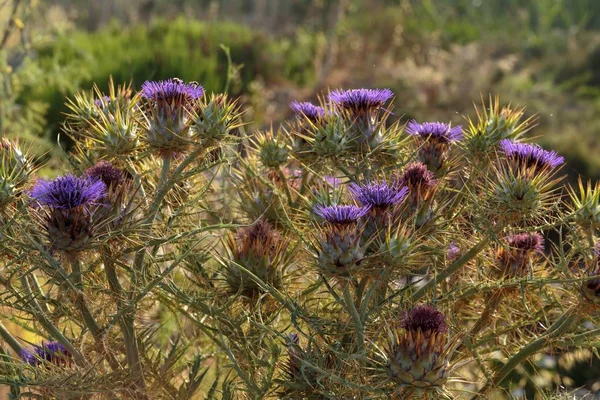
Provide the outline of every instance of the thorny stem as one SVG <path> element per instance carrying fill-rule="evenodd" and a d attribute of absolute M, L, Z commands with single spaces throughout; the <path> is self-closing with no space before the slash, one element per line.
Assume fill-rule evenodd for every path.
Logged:
<path fill-rule="evenodd" d="M 492 381 L 487 382 L 471 400 L 475 400 L 486 394 L 492 387 L 496 387 L 503 383 L 504 381 L 514 369 L 526 359 L 538 352 L 548 345 L 554 340 L 570 329 L 572 325 L 576 323 L 581 318 L 577 315 L 575 307 L 566 311 L 563 315 L 552 324 L 541 337 L 522 347 L 520 351 L 511 357 L 495 375 Z"/>
<path fill-rule="evenodd" d="M 436 275 L 419 289 L 411 295 L 411 301 L 415 302 L 427 294 L 430 290 L 434 289 L 438 282 L 443 281 L 461 268 L 480 253 L 488 244 L 492 238 L 488 235 L 482 239 L 464 255 L 455 261 L 443 271 Z"/>
<path fill-rule="evenodd" d="M 95 338 L 98 340 L 102 335 L 102 330 L 97 323 L 90 310 L 85 300 L 83 291 L 84 287 L 82 279 L 81 263 L 77 257 L 71 257 L 72 279 L 76 288 L 74 292 L 75 298 L 74 303 L 81 313 L 87 327 Z"/>
<path fill-rule="evenodd" d="M 50 334 L 54 338 L 66 348 L 69 353 L 73 356 L 75 363 L 81 366 L 86 366 L 89 364 L 83 356 L 60 331 L 57 327 L 53 325 L 51 321 L 47 318 L 37 300 L 32 293 L 29 283 L 24 275 L 21 279 L 22 287 L 26 297 L 34 306 L 34 314 L 39 322 Z"/>
<path fill-rule="evenodd" d="M 136 385 L 138 390 L 145 390 L 146 386 L 135 333 L 134 326 L 135 312 L 129 309 L 123 312 L 124 306 L 124 292 L 119 280 L 113 261 L 108 257 L 104 257 L 104 264 L 108 282 L 116 298 L 117 304 L 117 310 L 123 311 L 120 318 L 119 323 L 123 337 L 126 352 L 127 362 L 132 374 L 136 380 Z"/>
<path fill-rule="evenodd" d="M 20 355 L 21 353 L 22 348 L 20 344 L 5 327 L 0 321 L 0 335 L 5 342 L 10 346 L 17 355 Z"/>
<path fill-rule="evenodd" d="M 105 351 L 105 347 L 103 341 L 104 331 L 98 324 L 89 308 L 84 296 L 84 286 L 82 278 L 81 262 L 77 256 L 70 255 L 70 259 L 72 272 L 71 276 L 75 287 L 74 292 L 75 297 L 74 302 L 75 306 L 79 309 L 85 324 L 92 334 L 97 345 L 106 356 L 107 361 L 113 370 L 117 370 L 120 369 L 119 363 L 113 353 Z"/>

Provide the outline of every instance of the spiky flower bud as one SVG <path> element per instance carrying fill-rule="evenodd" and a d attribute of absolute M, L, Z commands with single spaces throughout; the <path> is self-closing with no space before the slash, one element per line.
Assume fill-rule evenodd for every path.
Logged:
<path fill-rule="evenodd" d="M 438 122 L 427 122 L 420 124 L 413 120 L 407 123 L 406 132 L 414 137 L 418 139 L 419 151 L 418 155 L 421 161 L 434 171 L 441 170 L 444 166 L 446 161 L 450 143 L 460 140 L 463 136 L 462 129 L 460 125 L 453 127 L 449 124 Z"/>
<path fill-rule="evenodd" d="M 530 263 L 537 262 L 543 254 L 544 250 L 544 237 L 539 233 L 536 232 L 532 233 L 525 233 L 510 235 L 505 239 L 503 245 L 498 247 L 496 251 L 495 260 L 496 270 L 502 278 L 524 277 L 529 270 Z"/>
<path fill-rule="evenodd" d="M 286 398 L 321 398 L 319 391 L 320 388 L 319 379 L 322 374 L 320 371 L 336 370 L 341 362 L 329 348 L 322 350 L 317 346 L 315 342 L 311 342 L 307 347 L 301 346 L 298 334 L 292 333 L 287 336 L 286 344 L 288 356 L 288 360 L 284 369 L 287 375 L 286 380 L 282 381 L 283 385 L 287 390 L 282 391 Z M 340 343 L 336 343 L 332 346 L 337 347 Z"/>
<path fill-rule="evenodd" d="M 581 290 L 585 298 L 590 302 L 596 306 L 600 306 L 600 278 L 596 277 L 600 275 L 600 244 L 597 244 L 594 249 L 593 254 L 593 261 L 591 266 L 588 270 L 588 275 L 592 277 L 582 282 L 581 286 Z"/>
<path fill-rule="evenodd" d="M 331 206 L 315 206 L 314 213 L 325 220 L 325 225 L 320 233 L 318 255 L 318 267 L 324 272 L 336 276 L 347 276 L 364 255 L 364 250 L 361 245 L 360 241 L 363 227 L 359 225 L 359 220 L 369 212 L 370 207 L 362 207 L 350 205 L 333 205 Z"/>
<path fill-rule="evenodd" d="M 95 210 L 106 194 L 106 185 L 100 180 L 89 177 L 76 177 L 72 175 L 66 175 L 49 181 L 40 179 L 29 193 L 32 198 L 44 211 L 41 215 L 41 221 L 47 233 L 51 249 L 71 252 L 84 249 L 89 245 L 94 233 L 93 218 Z"/>
<path fill-rule="evenodd" d="M 342 113 L 343 117 L 351 124 L 349 133 L 350 141 L 355 148 L 360 148 L 366 144 L 369 148 L 374 148 L 381 143 L 382 136 L 380 131 L 382 123 L 379 117 L 379 111 L 384 105 L 389 100 L 394 96 L 390 89 L 362 89 L 342 90 L 336 90 L 331 92 L 328 98 Z"/>
<path fill-rule="evenodd" d="M 61 343 L 54 341 L 50 341 L 48 342 L 42 342 L 41 346 L 36 346 L 32 351 L 25 349 L 22 350 L 20 356 L 24 362 L 32 366 L 40 365 L 41 363 L 46 362 L 56 365 L 67 365 L 70 361 L 71 355 Z"/>
<path fill-rule="evenodd" d="M 94 86 L 95 97 L 84 92 L 78 93 L 66 103 L 69 110 L 64 128 L 81 152 L 86 154 L 90 153 L 99 158 L 127 158 L 139 148 L 138 136 L 140 116 L 139 95 L 134 93 L 131 86 L 119 86 L 115 89 L 112 79 L 109 83 L 109 96 L 102 93 L 98 88 Z"/>
<path fill-rule="evenodd" d="M 5 138 L 0 138 L 0 208 L 10 203 L 20 195 L 24 186 L 27 182 L 32 170 L 29 159 L 24 155 L 16 144 L 12 143 Z"/>
<path fill-rule="evenodd" d="M 214 143 L 224 139 L 234 127 L 234 125 L 239 116 L 237 103 L 228 99 L 227 95 L 223 94 L 212 94 L 209 98 L 202 101 L 195 111 L 191 128 L 194 137 L 205 142 L 205 145 Z"/>
<path fill-rule="evenodd" d="M 405 387 L 413 389 L 426 391 L 438 389 L 446 382 L 449 370 L 449 361 L 447 357 L 447 334 L 448 328 L 445 316 L 431 305 L 419 305 L 404 314 L 400 325 L 400 329 L 396 329 L 387 350 L 388 360 L 386 370 L 389 377 L 401 387 Z"/>
<path fill-rule="evenodd" d="M 280 139 L 271 134 L 266 134 L 257 136 L 256 142 L 259 149 L 259 156 L 262 163 L 266 168 L 277 168 L 286 164 L 288 157 L 288 150 L 285 143 Z"/>
<path fill-rule="evenodd" d="M 163 153 L 170 153 L 183 151 L 187 148 L 191 134 L 190 129 L 190 116 L 195 107 L 197 99 L 203 96 L 205 90 L 196 82 L 186 83 L 176 78 L 163 81 L 146 81 L 142 86 L 142 96 L 147 102 L 146 108 L 148 115 L 149 123 L 147 127 L 147 140 L 149 145 Z"/>
<path fill-rule="evenodd" d="M 258 278 L 266 284 L 281 289 L 286 266 L 286 253 L 287 241 L 281 237 L 279 233 L 273 229 L 269 223 L 263 220 L 259 220 L 252 225 L 241 229 L 226 243 L 232 256 L 231 262 L 225 270 L 226 280 L 232 292 L 240 293 L 249 297 L 254 297 L 263 291 L 261 287 L 245 270 Z"/>
<path fill-rule="evenodd" d="M 600 227 L 600 182 L 596 182 L 592 187 L 591 181 L 587 182 L 585 187 L 581 179 L 579 179 L 578 183 L 579 189 L 578 193 L 575 189 L 570 188 L 569 193 L 572 203 L 570 207 L 573 214 L 578 225 L 588 229 L 595 229 Z"/>

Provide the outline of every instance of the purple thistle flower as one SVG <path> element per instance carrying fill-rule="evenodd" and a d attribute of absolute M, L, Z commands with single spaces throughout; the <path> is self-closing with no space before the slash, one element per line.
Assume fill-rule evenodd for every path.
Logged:
<path fill-rule="evenodd" d="M 39 361 L 33 353 L 26 349 L 22 349 L 20 353 L 21 358 L 25 363 L 33 366 L 37 365 L 38 361 Z"/>
<path fill-rule="evenodd" d="M 370 89 L 360 88 L 362 89 L 340 90 L 332 91 L 329 95 L 329 100 L 340 107 L 346 109 L 357 111 L 369 111 L 381 107 L 386 102 L 394 96 L 390 89 Z"/>
<path fill-rule="evenodd" d="M 445 316 L 432 305 L 418 305 L 406 313 L 404 313 L 401 326 L 408 331 L 414 331 L 421 330 L 424 334 L 425 332 L 434 333 L 445 333 L 448 327 L 447 325 Z"/>
<path fill-rule="evenodd" d="M 527 252 L 531 251 L 543 254 L 544 250 L 544 237 L 539 233 L 536 232 L 532 233 L 524 233 L 513 235 L 507 236 L 507 243 L 509 247 L 516 250 L 520 252 Z"/>
<path fill-rule="evenodd" d="M 363 207 L 351 205 L 336 205 L 326 206 L 318 205 L 313 208 L 313 212 L 328 222 L 335 225 L 345 225 L 354 223 L 369 212 L 370 208 L 369 206 Z"/>
<path fill-rule="evenodd" d="M 341 185 L 342 183 L 342 179 L 332 176 L 328 176 L 330 175 L 326 176 L 325 175 L 324 179 L 328 185 L 329 185 L 335 188 Z"/>
<path fill-rule="evenodd" d="M 65 346 L 56 341 L 51 341 L 46 343 L 42 342 L 41 346 L 35 346 L 34 352 L 24 349 L 22 350 L 20 355 L 22 360 L 26 363 L 33 366 L 38 365 L 42 359 L 49 362 L 55 362 L 66 358 L 70 355 Z"/>
<path fill-rule="evenodd" d="M 502 151 L 507 157 L 518 160 L 523 163 L 528 167 L 538 167 L 552 169 L 564 163 L 564 158 L 553 151 L 548 151 L 535 144 L 514 142 L 508 139 L 503 139 L 499 144 Z"/>
<path fill-rule="evenodd" d="M 355 199 L 363 205 L 366 206 L 381 208 L 385 208 L 390 207 L 403 201 L 408 194 L 408 187 L 389 186 L 384 179 L 381 183 L 375 182 L 359 185 L 354 183 L 349 186 L 349 189 Z"/>
<path fill-rule="evenodd" d="M 109 104 L 111 100 L 109 96 L 105 95 L 100 98 L 94 100 L 94 103 L 96 106 L 101 108 Z"/>
<path fill-rule="evenodd" d="M 289 104 L 294 113 L 300 116 L 304 115 L 308 120 L 315 121 L 324 116 L 325 111 L 322 107 L 314 105 L 309 102 L 301 102 L 293 101 Z"/>
<path fill-rule="evenodd" d="M 190 83 L 185 83 L 181 80 L 176 78 L 159 81 L 147 81 L 142 84 L 142 94 L 146 99 L 153 100 L 159 104 L 176 105 L 174 106 L 181 105 L 186 106 L 195 100 L 203 96 L 204 90 L 202 86 L 194 82 Z"/>
<path fill-rule="evenodd" d="M 448 247 L 447 252 L 447 257 L 449 260 L 453 260 L 457 259 L 460 255 L 461 250 L 460 249 L 453 241 Z"/>
<path fill-rule="evenodd" d="M 439 122 L 425 122 L 420 124 L 413 120 L 407 124 L 406 131 L 408 134 L 426 139 L 431 138 L 443 143 L 447 143 L 460 140 L 463 136 L 462 131 L 462 126 L 459 125 L 452 128 L 450 124 Z"/>
<path fill-rule="evenodd" d="M 95 204 L 105 196 L 106 192 L 106 185 L 100 180 L 94 179 L 90 177 L 78 177 L 69 174 L 52 180 L 39 180 L 30 192 L 30 196 L 40 204 L 51 207 L 55 209 L 72 209 L 81 206 Z"/>
<path fill-rule="evenodd" d="M 91 178 L 96 180 L 100 180 L 104 183 L 107 188 L 111 187 L 115 187 L 122 184 L 125 179 L 124 172 L 121 170 L 115 167 L 110 163 L 105 161 L 101 161 L 92 167 L 86 170 L 86 175 Z"/>

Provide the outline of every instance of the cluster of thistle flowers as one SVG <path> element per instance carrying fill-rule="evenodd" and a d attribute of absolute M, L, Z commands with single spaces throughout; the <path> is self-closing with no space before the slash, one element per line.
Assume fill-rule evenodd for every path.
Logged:
<path fill-rule="evenodd" d="M 238 106 L 225 95 L 205 95 L 201 85 L 171 79 L 166 81 L 146 82 L 138 94 L 129 87 L 115 88 L 111 81 L 109 95 L 104 95 L 95 87 L 95 94 L 80 93 L 67 104 L 71 110 L 64 129 L 74 142 L 74 151 L 68 156 L 75 171 L 50 179 L 33 178 L 38 165 L 15 144 L 2 137 L 0 159 L 0 237 L 3 241 L 0 251 L 2 263 L 2 285 L 23 303 L 18 310 L 33 315 L 31 328 L 41 336 L 59 340 L 44 342 L 28 351 L 0 323 L 0 334 L 25 363 L 34 366 L 51 363 L 63 367 L 97 365 L 97 372 L 103 372 L 104 361 L 112 373 L 129 368 L 136 391 L 144 389 L 144 377 L 140 377 L 140 356 L 135 332 L 123 325 L 121 337 L 109 328 L 116 325 L 109 322 L 112 307 L 106 307 L 106 293 L 127 316 L 133 328 L 135 318 L 124 301 L 125 290 L 131 295 L 142 292 L 146 281 L 153 272 L 142 273 L 148 237 L 152 234 L 155 221 L 165 221 L 178 206 L 185 203 L 185 196 L 207 189 L 194 186 L 202 180 L 201 175 L 221 162 L 221 151 L 232 139 L 239 120 Z M 99 272 L 106 273 L 106 285 L 91 265 L 103 264 Z M 95 344 L 90 346 L 85 338 L 89 331 Z M 113 348 L 109 345 L 113 340 L 126 344 Z M 69 326 L 70 335 L 65 335 L 64 323 Z M 26 292 L 34 300 L 22 300 Z M 191 387 L 198 384 L 192 381 L 187 383 Z"/>
<path fill-rule="evenodd" d="M 369 394 L 407 398 L 421 394 L 435 398 L 445 391 L 453 366 L 475 358 L 460 350 L 464 336 L 474 343 L 478 332 L 495 327 L 494 311 L 511 298 L 503 283 L 532 278 L 547 259 L 540 221 L 551 227 L 565 224 L 555 175 L 564 161 L 558 154 L 519 140 L 530 124 L 520 121 L 522 112 L 491 105 L 465 128 L 440 122 L 390 123 L 392 91 L 369 89 L 332 91 L 321 106 L 295 102 L 290 105 L 296 117 L 279 132 L 259 133 L 248 139 L 247 155 L 235 157 L 230 166 L 231 177 L 210 172 L 231 149 L 239 117 L 236 104 L 222 95 L 205 96 L 201 85 L 174 80 L 145 83 L 138 94 L 126 86 L 95 97 L 81 94 L 71 101 L 66 130 L 76 143 L 71 159 L 78 174 L 67 174 L 52 180 L 31 179 L 35 169 L 14 143 L 2 140 L 0 174 L 0 235 L 10 246 L 0 249 L 2 260 L 37 263 L 45 278 L 70 292 L 71 322 L 79 322 L 81 336 L 90 331 L 93 346 L 83 345 L 83 339 L 68 339 L 36 302 L 52 296 L 36 283 L 35 270 L 11 274 L 6 287 L 18 299 L 20 290 L 40 293 L 18 310 L 30 313 L 41 326 L 40 333 L 56 340 L 26 351 L 0 323 L 0 334 L 26 364 L 68 366 L 105 365 L 113 373 L 126 366 L 131 373 L 129 387 L 139 394 L 147 389 L 146 381 L 174 366 L 169 354 L 165 365 L 155 363 L 156 354 L 139 355 L 135 313 L 125 298 L 140 310 L 174 306 L 171 297 L 186 304 L 176 318 L 183 326 L 192 318 L 208 334 L 197 334 L 223 349 L 240 381 L 258 397 L 272 393 L 273 365 L 254 375 L 263 366 L 242 349 L 262 347 L 268 335 L 296 330 L 286 341 L 288 357 L 279 381 L 287 398 L 322 396 L 349 398 Z M 223 235 L 223 241 L 205 254 L 214 260 L 214 273 L 203 275 L 206 300 L 199 300 L 185 283 L 199 271 L 184 267 L 193 263 L 192 251 L 201 239 L 193 235 L 211 219 L 241 221 L 245 226 Z M 592 227 L 588 248 L 593 248 L 600 214 L 600 189 L 588 187 L 572 193 L 571 215 L 581 228 L 574 237 Z M 452 304 L 452 294 L 469 282 L 478 283 L 482 278 L 498 283 L 489 295 L 465 295 Z M 219 316 L 240 297 L 259 315 L 242 316 L 240 326 Z M 598 277 L 580 278 L 580 297 L 593 308 L 598 302 Z M 107 294 L 118 309 L 93 310 L 88 300 Z M 93 291 L 84 278 L 97 287 L 103 280 L 89 268 L 81 272 L 81 263 L 103 266 L 107 284 Z M 198 387 L 191 369 L 173 377 L 174 383 L 187 379 L 186 394 Z M 33 241 L 31 260 L 24 256 L 20 236 Z M 478 354 L 492 355 L 497 349 L 483 339 Z M 33 224 L 15 224 L 11 224 L 13 215 L 28 215 Z M 223 191 L 203 204 L 188 200 Z M 252 344 L 250 332 L 262 329 L 259 345 Z M 507 372 L 501 370 L 487 383 L 498 384 Z M 226 303 L 219 302 L 220 285 L 227 287 Z M 106 348 L 107 337 L 123 345 Z M 227 209 L 231 192 L 240 197 Z M 499 323 L 501 331 L 520 330 Z M 110 330 L 117 324 L 121 329 L 120 337 Z M 166 380 L 155 379 L 153 386 L 166 385 Z M 269 298 L 282 307 L 268 307 Z M 545 310 L 556 305 L 536 303 Z M 592 275 L 600 271 L 592 261 Z M 9 280 L 23 276 L 16 286 Z M 281 315 L 292 307 L 292 315 Z"/>
<path fill-rule="evenodd" d="M 509 282 L 548 275 L 538 270 L 549 264 L 541 222 L 550 230 L 566 223 L 556 175 L 565 160 L 559 154 L 520 140 L 531 127 L 531 119 L 522 120 L 522 109 L 501 108 L 494 101 L 463 129 L 446 123 L 409 121 L 407 125 L 389 124 L 391 91 L 362 89 L 331 92 L 322 105 L 294 102 L 289 105 L 297 117 L 278 133 L 259 134 L 236 178 L 240 189 L 240 209 L 250 222 L 258 218 L 262 227 L 268 223 L 273 238 L 300 235 L 310 244 L 290 259 L 311 262 L 333 295 L 351 288 L 358 308 L 385 314 L 384 307 L 396 308 L 396 322 L 372 327 L 376 331 L 394 331 L 385 351 L 383 368 L 400 393 L 437 393 L 447 381 L 453 349 L 460 348 L 459 340 L 449 340 L 447 319 L 431 305 L 405 305 L 432 293 L 440 295 L 445 279 L 456 287 L 482 279 L 495 283 L 491 294 L 466 297 L 452 307 L 440 302 L 445 308 L 457 311 L 453 318 L 474 318 L 458 305 L 466 301 L 481 307 L 476 313 L 481 317 L 473 326 L 456 329 L 454 338 L 473 335 L 495 326 L 494 313 L 506 298 L 512 308 L 511 293 L 520 291 Z M 353 376 L 347 362 L 334 360 L 344 351 L 319 348 L 307 332 L 308 347 L 301 346 L 298 333 L 288 338 L 290 391 L 317 393 L 325 370 L 339 377 Z M 279 290 L 286 290 L 285 273 L 291 266 L 281 261 L 288 254 L 285 247 L 272 247 L 267 251 L 260 245 L 252 257 L 264 257 L 259 265 L 238 256 L 229 271 L 241 272 L 234 266 L 244 264 L 244 271 Z M 229 280 L 232 292 L 243 293 L 246 287 L 239 278 Z M 589 294 L 598 281 L 584 279 L 582 289 Z M 340 312 L 351 317 L 352 308 L 341 294 L 336 298 L 348 308 Z M 584 202 L 574 198 L 573 212 L 581 215 Z M 253 227 L 242 230 L 238 237 L 252 236 Z M 488 265 L 483 276 L 473 260 Z M 270 275 L 252 266 L 269 264 Z M 400 304 L 387 301 L 386 296 L 401 298 Z M 441 272 L 440 285 L 430 278 Z M 441 269 L 432 265 L 441 258 Z M 256 242 L 269 243 L 264 237 Z"/>

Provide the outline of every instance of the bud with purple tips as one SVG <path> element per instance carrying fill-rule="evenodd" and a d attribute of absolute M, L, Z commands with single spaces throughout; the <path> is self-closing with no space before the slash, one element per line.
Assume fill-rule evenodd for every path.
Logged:
<path fill-rule="evenodd" d="M 268 285 L 278 288 L 282 287 L 284 274 L 289 260 L 286 258 L 288 242 L 266 221 L 259 220 L 250 226 L 239 230 L 234 236 L 230 237 L 226 244 L 231 255 L 231 261 L 225 271 L 225 277 L 228 285 L 233 293 L 239 293 L 252 298 L 263 292 L 262 288 L 246 271 L 248 271 Z"/>
<path fill-rule="evenodd" d="M 94 229 L 93 222 L 94 210 L 101 204 L 106 192 L 106 186 L 102 180 L 89 177 L 76 177 L 72 175 L 65 175 L 49 181 L 40 179 L 30 192 L 30 196 L 42 208 L 46 210 L 41 216 L 43 225 L 47 233 L 52 249 L 64 251 L 77 251 L 86 248 L 93 236 Z"/>
<path fill-rule="evenodd" d="M 419 305 L 404 314 L 400 325 L 400 329 L 396 329 L 387 350 L 387 365 L 386 369 L 388 376 L 402 388 L 426 392 L 439 390 L 446 382 L 449 370 L 447 339 L 448 328 L 445 316 L 432 305 Z"/>
<path fill-rule="evenodd" d="M 524 277 L 527 273 L 529 264 L 536 262 L 540 259 L 544 252 L 544 237 L 537 231 L 532 233 L 525 233 L 510 235 L 505 238 L 503 245 L 497 248 L 495 258 L 496 269 L 502 278 Z"/>
<path fill-rule="evenodd" d="M 169 80 L 159 81 L 146 81 L 142 86 L 142 96 L 146 101 L 146 107 L 148 114 L 147 139 L 149 144 L 160 151 L 171 154 L 185 150 L 191 135 L 190 128 L 190 116 L 196 106 L 197 100 L 203 96 L 205 90 L 195 82 L 187 83 L 175 78 Z"/>

